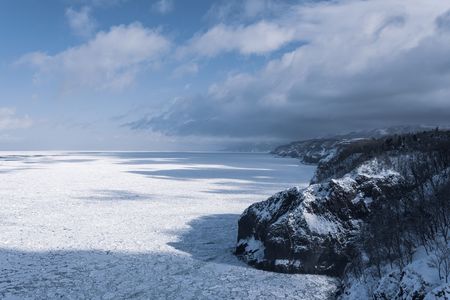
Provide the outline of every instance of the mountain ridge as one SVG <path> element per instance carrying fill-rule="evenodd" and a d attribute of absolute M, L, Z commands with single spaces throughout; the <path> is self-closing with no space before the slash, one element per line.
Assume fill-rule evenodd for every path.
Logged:
<path fill-rule="evenodd" d="M 298 158 L 302 163 L 311 164 L 316 164 L 327 157 L 333 155 L 333 151 L 337 150 L 341 146 L 350 143 L 353 141 L 361 139 L 375 139 L 390 135 L 404 134 L 432 130 L 439 127 L 427 125 L 405 125 L 401 126 L 398 126 L 383 128 L 355 131 L 344 134 L 318 138 L 296 141 L 286 144 L 278 146 L 269 153 L 284 157 Z"/>

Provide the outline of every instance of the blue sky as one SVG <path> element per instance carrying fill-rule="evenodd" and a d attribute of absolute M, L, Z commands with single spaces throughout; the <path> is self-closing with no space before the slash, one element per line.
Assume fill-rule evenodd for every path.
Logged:
<path fill-rule="evenodd" d="M 405 124 L 445 124 L 449 121 L 450 35 L 450 4 L 443 1 L 361 1 L 357 0 L 315 1 L 251 0 L 240 1 L 122 0 L 87 0 L 19 1 L 5 0 L 0 3 L 0 150 L 184 150 L 219 149 L 240 142 L 280 142 L 359 129 Z"/>

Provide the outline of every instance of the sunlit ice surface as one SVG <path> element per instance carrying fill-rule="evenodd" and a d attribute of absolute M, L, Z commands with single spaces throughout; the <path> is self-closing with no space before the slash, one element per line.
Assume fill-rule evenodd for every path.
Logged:
<path fill-rule="evenodd" d="M 29 298 L 116 299 L 130 298 L 153 299 L 326 299 L 336 287 L 336 280 L 324 276 L 279 274 L 253 269 L 237 259 L 233 254 L 237 233 L 237 223 L 240 213 L 252 203 L 264 200 L 276 192 L 289 187 L 307 185 L 316 167 L 298 164 L 298 160 L 274 157 L 268 154 L 231 153 L 123 152 L 84 152 L 74 153 L 52 152 L 29 153 L 0 153 L 0 298 L 21 299 Z"/>

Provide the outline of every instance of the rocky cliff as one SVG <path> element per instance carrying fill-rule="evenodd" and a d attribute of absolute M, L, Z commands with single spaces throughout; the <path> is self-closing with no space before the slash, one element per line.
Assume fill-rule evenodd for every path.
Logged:
<path fill-rule="evenodd" d="M 278 272 L 321 274 L 343 277 L 342 298 L 351 299 L 370 297 L 377 299 L 414 299 L 397 295 L 407 295 L 408 288 L 401 285 L 406 277 L 417 276 L 412 293 L 421 299 L 445 281 L 441 274 L 438 280 L 424 279 L 420 272 L 411 267 L 409 274 L 407 267 L 414 263 L 414 256 L 421 249 L 435 253 L 435 241 L 445 239 L 445 245 L 448 249 L 448 224 L 441 224 L 450 220 L 450 196 L 444 192 L 450 185 L 450 131 L 429 131 L 420 133 L 388 136 L 382 138 L 332 142 L 338 147 L 331 148 L 327 155 L 319 159 L 317 171 L 309 187 L 303 189 L 293 188 L 276 194 L 265 201 L 254 204 L 244 211 L 239 221 L 238 240 L 235 254 L 255 267 Z M 389 286 L 396 297 L 386 296 L 383 284 Z M 362 279 L 373 278 L 365 285 L 357 285 Z M 425 217 L 433 217 L 432 223 Z M 444 227 L 440 232 L 437 227 Z M 362 297 L 361 291 L 367 292 Z M 445 296 L 445 285 L 442 292 Z M 433 260 L 432 254 L 428 259 Z"/>

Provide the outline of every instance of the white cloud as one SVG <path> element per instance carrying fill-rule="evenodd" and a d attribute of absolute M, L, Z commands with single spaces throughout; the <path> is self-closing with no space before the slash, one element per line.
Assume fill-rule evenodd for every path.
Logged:
<path fill-rule="evenodd" d="M 29 53 L 19 59 L 18 63 L 32 65 L 39 72 L 35 74 L 35 78 L 51 75 L 62 81 L 64 91 L 69 92 L 76 88 L 83 87 L 98 89 L 122 89 L 133 83 L 137 72 L 153 63 L 157 63 L 162 54 L 170 48 L 170 42 L 157 31 L 144 27 L 137 22 L 127 26 L 123 25 L 111 27 L 109 31 L 97 33 L 95 37 L 83 44 L 53 55 L 40 52 Z"/>
<path fill-rule="evenodd" d="M 181 65 L 174 70 L 172 75 L 176 78 L 183 77 L 183 76 L 197 74 L 199 70 L 199 68 L 198 64 L 192 62 Z"/>
<path fill-rule="evenodd" d="M 289 4 L 282 0 L 223 0 L 214 3 L 208 11 L 206 15 L 206 18 L 213 21 L 225 22 L 234 21 L 244 21 L 259 18 L 265 18 L 276 15 L 283 11 L 289 11 Z"/>
<path fill-rule="evenodd" d="M 33 123 L 30 117 L 26 116 L 22 116 L 22 117 L 17 116 L 15 110 L 11 108 L 0 107 L 0 130 L 22 129 L 30 127 Z"/>
<path fill-rule="evenodd" d="M 152 7 L 153 11 L 154 11 L 161 14 L 166 14 L 174 10 L 174 5 L 173 0 L 159 0 L 153 4 Z"/>
<path fill-rule="evenodd" d="M 230 26 L 222 24 L 217 25 L 210 29 L 206 32 L 191 39 L 186 46 L 179 49 L 178 54 L 181 56 L 188 54 L 212 57 L 225 52 L 237 52 L 244 55 L 255 54 L 259 55 L 266 54 L 279 49 L 289 43 L 298 39 L 295 30 L 272 22 L 262 21 L 246 26 Z"/>
<path fill-rule="evenodd" d="M 67 9 L 65 14 L 69 25 L 72 31 L 77 35 L 83 37 L 88 37 L 92 36 L 95 31 L 96 27 L 96 21 L 92 18 L 91 14 L 91 10 L 88 6 L 84 6 L 78 11 L 72 8 L 71 7 Z"/>

